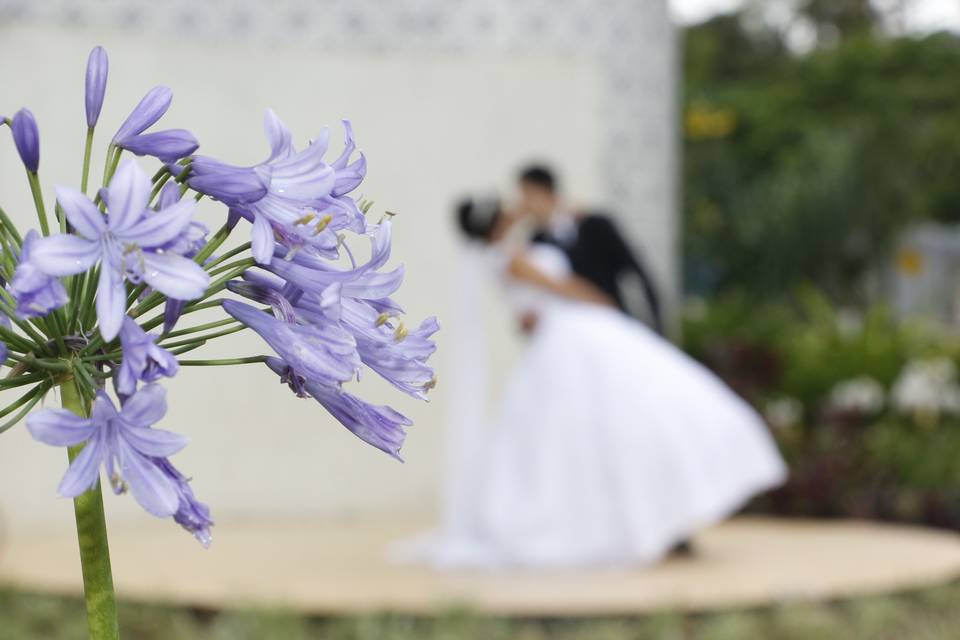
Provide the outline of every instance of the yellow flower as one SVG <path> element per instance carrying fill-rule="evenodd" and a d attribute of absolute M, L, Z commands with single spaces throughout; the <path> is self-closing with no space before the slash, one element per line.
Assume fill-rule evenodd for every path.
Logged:
<path fill-rule="evenodd" d="M 714 108 L 704 102 L 695 101 L 688 106 L 684 120 L 685 135 L 692 140 L 703 140 L 718 139 L 726 137 L 736 129 L 737 123 L 736 115 L 732 109 L 726 108 Z"/>

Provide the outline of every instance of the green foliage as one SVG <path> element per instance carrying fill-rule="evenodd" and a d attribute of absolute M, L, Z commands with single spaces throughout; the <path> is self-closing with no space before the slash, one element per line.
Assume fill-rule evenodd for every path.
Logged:
<path fill-rule="evenodd" d="M 862 313 L 837 312 L 823 295 L 809 288 L 792 297 L 794 302 L 758 304 L 743 295 L 733 295 L 687 313 L 684 327 L 685 347 L 767 415 L 792 472 L 787 487 L 757 504 L 764 510 L 797 515 L 848 516 L 894 519 L 960 528 L 960 415 L 951 411 L 933 414 L 894 406 L 892 388 L 909 364 L 938 358 L 960 363 L 960 344 L 956 337 L 924 324 L 897 322 L 884 307 L 873 307 Z M 871 409 L 837 408 L 833 395 L 837 387 L 852 380 L 865 380 L 880 393 L 879 405 Z M 794 417 L 777 418 L 773 407 L 786 401 L 793 408 Z"/>
<path fill-rule="evenodd" d="M 121 629 L 125 637 L 141 640 L 248 640 L 687 640 L 818 640 L 824 638 L 869 638 L 873 640 L 929 640 L 960 637 L 960 611 L 955 604 L 960 596 L 960 585 L 953 584 L 906 594 L 867 597 L 840 603 L 785 603 L 772 609 L 731 611 L 696 615 L 662 614 L 624 618 L 523 620 L 491 618 L 465 613 L 418 617 L 387 615 L 325 619 L 267 611 L 201 611 L 121 601 Z M 80 600 L 0 591 L 0 640 L 75 640 L 87 637 Z"/>
<path fill-rule="evenodd" d="M 818 49 L 804 56 L 790 55 L 775 34 L 745 30 L 738 16 L 724 16 L 686 31 L 685 89 L 684 244 L 688 288 L 700 292 L 729 291 L 738 287 L 755 294 L 778 294 L 802 282 L 812 282 L 837 297 L 856 293 L 866 270 L 887 254 L 897 231 L 912 220 L 960 221 L 960 141 L 960 83 L 951 81 L 960 65 L 960 39 L 942 33 L 921 39 L 883 39 L 866 35 L 844 38 L 836 47 Z"/>

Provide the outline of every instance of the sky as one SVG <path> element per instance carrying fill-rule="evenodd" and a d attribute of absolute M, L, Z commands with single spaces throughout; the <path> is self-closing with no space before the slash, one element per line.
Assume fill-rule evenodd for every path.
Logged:
<path fill-rule="evenodd" d="M 909 0 L 903 22 L 909 31 L 921 33 L 946 29 L 960 32 L 960 0 Z M 678 21 L 684 24 L 698 23 L 717 13 L 733 11 L 743 4 L 745 0 L 669 0 L 673 14 Z"/>

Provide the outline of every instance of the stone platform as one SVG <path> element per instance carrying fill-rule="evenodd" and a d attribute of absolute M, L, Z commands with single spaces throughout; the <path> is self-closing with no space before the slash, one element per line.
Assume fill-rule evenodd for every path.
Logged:
<path fill-rule="evenodd" d="M 207 552 L 176 526 L 145 517 L 138 529 L 115 527 L 110 534 L 116 586 L 122 598 L 205 607 L 279 607 L 319 614 L 340 614 L 387 610 L 410 613 L 433 613 L 445 607 L 463 607 L 488 614 L 528 616 L 564 616 L 644 613 L 655 610 L 697 611 L 768 605 L 796 599 L 831 599 L 933 585 L 960 577 L 960 536 L 948 532 L 853 521 L 815 521 L 739 518 L 702 533 L 696 540 L 697 554 L 688 558 L 673 558 L 651 569 L 619 572 L 519 573 L 514 574 L 440 573 L 423 568 L 393 565 L 384 559 L 388 543 L 420 529 L 422 525 L 385 520 L 321 521 L 294 519 L 255 523 L 228 519 L 217 524 L 214 544 Z M 75 539 L 66 534 L 26 536 L 0 541 L 0 584 L 41 592 L 79 593 L 81 582 Z"/>

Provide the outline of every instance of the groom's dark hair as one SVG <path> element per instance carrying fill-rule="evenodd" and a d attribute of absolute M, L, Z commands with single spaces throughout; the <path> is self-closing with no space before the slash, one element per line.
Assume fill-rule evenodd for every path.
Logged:
<path fill-rule="evenodd" d="M 538 165 L 529 165 L 520 171 L 518 180 L 522 184 L 526 184 L 539 187 L 551 193 L 557 192 L 557 180 L 553 171 L 545 165 Z"/>

